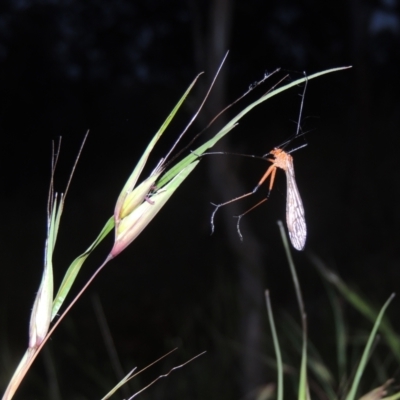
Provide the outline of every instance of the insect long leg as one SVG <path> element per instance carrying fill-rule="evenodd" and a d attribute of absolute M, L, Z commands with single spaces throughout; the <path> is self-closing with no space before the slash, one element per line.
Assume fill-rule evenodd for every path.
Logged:
<path fill-rule="evenodd" d="M 215 229 L 214 219 L 215 215 L 219 208 L 252 195 L 257 192 L 259 188 L 269 176 L 271 176 L 269 190 L 267 197 L 248 210 L 244 213 L 236 217 L 238 218 L 237 228 L 239 236 L 243 241 L 243 237 L 241 234 L 239 226 L 241 218 L 246 214 L 268 199 L 273 186 L 274 181 L 276 173 L 276 167 L 273 163 L 267 170 L 255 188 L 250 192 L 244 194 L 228 201 L 220 204 L 211 203 L 215 208 L 211 216 L 211 234 L 213 234 Z M 271 159 L 267 160 L 271 162 L 275 161 Z"/>
<path fill-rule="evenodd" d="M 269 161 L 273 163 L 267 170 L 263 176 L 260 180 L 256 188 L 257 189 L 264 183 L 267 178 L 271 175 L 269 188 L 269 192 L 272 190 L 275 178 L 277 168 L 275 164 L 275 160 L 270 159 L 266 159 Z M 269 198 L 269 194 L 271 193 L 267 193 Z"/>
<path fill-rule="evenodd" d="M 269 189 L 267 197 L 237 217 L 237 231 L 241 240 L 244 240 L 240 230 L 240 222 L 242 217 L 266 201 L 269 197 L 273 187 L 276 175 L 277 168 L 284 170 L 286 175 L 287 185 L 286 210 L 286 220 L 290 239 L 292 244 L 295 249 L 300 250 L 304 249 L 307 233 L 303 204 L 296 183 L 293 163 L 293 159 L 290 153 L 306 145 L 303 145 L 289 152 L 285 152 L 283 148 L 294 139 L 292 138 L 280 146 L 275 148 L 262 157 L 270 156 L 273 158 L 265 158 L 272 163 L 262 177 L 255 188 L 250 192 L 223 203 L 219 204 L 210 203 L 216 206 L 211 216 L 211 231 L 214 232 L 214 221 L 215 215 L 219 208 L 254 194 L 263 183 L 269 178 Z M 304 97 L 308 81 L 307 79 L 303 91 L 297 126 L 297 131 L 294 137 L 302 136 L 300 124 L 304 103 Z"/>
<path fill-rule="evenodd" d="M 216 207 L 211 217 L 212 234 L 214 231 L 214 217 L 219 208 L 226 205 L 254 194 L 263 183 L 269 178 L 269 190 L 266 198 L 259 202 L 254 206 L 242 214 L 238 216 L 237 227 L 238 234 L 241 240 L 244 240 L 240 230 L 240 222 L 242 217 L 257 207 L 268 199 L 272 190 L 274 184 L 277 168 L 284 170 L 286 174 L 287 184 L 286 217 L 289 234 L 293 247 L 298 250 L 302 250 L 305 244 L 307 232 L 304 214 L 304 210 L 300 195 L 296 184 L 292 156 L 279 148 L 275 148 L 268 154 L 272 155 L 273 159 L 266 159 L 272 163 L 262 177 L 255 188 L 250 192 L 223 203 L 219 204 L 212 204 Z"/>
<path fill-rule="evenodd" d="M 237 232 L 239 236 L 241 241 L 243 241 L 243 236 L 241 233 L 240 228 L 240 224 L 241 218 L 247 214 L 251 211 L 256 208 L 263 203 L 268 200 L 269 196 L 268 194 L 268 196 L 256 204 L 245 212 L 238 216 L 234 216 L 238 219 L 237 222 Z"/>
<path fill-rule="evenodd" d="M 253 191 L 242 195 L 223 203 L 218 204 L 212 203 L 211 203 L 215 208 L 211 216 L 211 234 L 213 234 L 215 229 L 214 219 L 215 217 L 216 212 L 220 209 L 219 208 L 232 203 L 236 201 L 240 200 L 249 196 L 253 194 L 255 192 Z"/>

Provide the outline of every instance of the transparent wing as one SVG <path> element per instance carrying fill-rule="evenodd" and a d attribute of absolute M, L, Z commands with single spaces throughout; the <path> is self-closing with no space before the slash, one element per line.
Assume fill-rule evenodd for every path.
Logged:
<path fill-rule="evenodd" d="M 285 170 L 287 181 L 287 194 L 286 213 L 287 225 L 290 239 L 292 244 L 295 249 L 300 250 L 304 249 L 307 233 L 303 204 L 295 181 L 294 169 L 292 161 L 288 159 L 287 165 Z"/>

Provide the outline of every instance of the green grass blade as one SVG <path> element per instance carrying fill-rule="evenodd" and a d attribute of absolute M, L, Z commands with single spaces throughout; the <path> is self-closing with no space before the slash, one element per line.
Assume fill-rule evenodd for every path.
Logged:
<path fill-rule="evenodd" d="M 381 400 L 396 400 L 400 399 L 400 392 L 399 392 L 397 393 L 396 393 L 388 397 L 386 397 L 383 399 Z"/>
<path fill-rule="evenodd" d="M 137 368 L 135 368 L 126 375 L 120 382 L 103 397 L 102 398 L 101 400 L 107 400 L 113 396 L 119 389 L 129 381 L 136 369 Z"/>
<path fill-rule="evenodd" d="M 304 334 L 302 350 L 301 367 L 300 374 L 299 387 L 299 391 L 298 396 L 299 400 L 308 400 L 309 396 L 308 395 L 307 372 L 307 338 Z"/>
<path fill-rule="evenodd" d="M 308 338 L 307 343 L 307 364 L 309 371 L 311 371 L 316 380 L 319 384 L 324 392 L 327 398 L 332 399 L 336 399 L 337 397 L 335 393 L 335 380 L 333 374 L 327 367 L 318 351 L 311 341 Z M 283 323 L 282 328 L 285 333 L 285 337 L 287 338 L 294 348 L 301 356 L 303 349 L 302 342 L 303 344 L 303 332 L 300 326 L 291 315 L 283 312 Z"/>
<path fill-rule="evenodd" d="M 347 373 L 346 371 L 347 365 L 347 347 L 348 339 L 346 325 L 345 323 L 341 305 L 338 300 L 337 296 L 331 287 L 326 284 L 325 285 L 332 308 L 335 326 L 337 354 L 338 374 L 339 380 L 345 381 Z"/>
<path fill-rule="evenodd" d="M 51 320 L 57 314 L 72 286 L 84 262 L 91 253 L 104 238 L 114 227 L 114 217 L 111 217 L 107 222 L 97 238 L 89 248 L 72 262 L 66 273 L 53 302 L 52 313 Z M 198 75 L 175 106 L 156 134 L 154 136 L 146 148 L 135 168 L 125 185 L 121 193 L 125 195 L 134 187 L 142 171 L 153 148 L 174 117 L 185 100 L 198 79 Z M 121 208 L 125 196 L 120 196 L 116 208 Z M 58 230 L 60 214 L 57 214 L 56 222 L 56 226 Z M 55 238 L 50 242 L 55 244 Z"/>
<path fill-rule="evenodd" d="M 54 299 L 53 303 L 51 321 L 58 312 L 64 301 L 83 264 L 87 258 L 91 253 L 101 242 L 110 232 L 114 227 L 114 218 L 112 215 L 109 219 L 96 239 L 88 249 L 74 260 L 71 264 L 67 271 L 61 284 L 57 294 Z"/>
<path fill-rule="evenodd" d="M 163 204 L 164 204 L 180 184 L 190 173 L 194 169 L 198 162 L 194 162 L 198 157 L 222 138 L 234 127 L 240 119 L 255 107 L 275 95 L 304 82 L 326 74 L 347 68 L 348 67 L 327 70 L 302 78 L 276 89 L 262 97 L 248 106 L 228 123 L 223 129 L 211 139 L 197 149 L 193 153 L 189 155 L 166 172 L 156 184 L 158 190 Z M 108 221 L 96 240 L 85 252 L 74 260 L 68 269 L 60 286 L 60 288 L 53 302 L 52 315 L 52 319 L 56 315 L 65 299 L 82 265 L 90 254 L 104 238 L 114 228 L 114 220 L 112 216 Z M 125 193 L 134 187 L 145 164 L 153 148 L 181 106 L 199 77 L 196 77 L 174 108 L 158 131 L 150 142 L 124 187 L 122 193 Z M 167 189 L 166 185 L 173 181 L 175 182 L 170 186 L 168 186 L 167 194 L 162 194 L 161 189 Z M 154 207 L 153 214 L 149 221 L 154 217 L 161 207 Z M 173 179 L 179 176 L 178 180 Z"/>
<path fill-rule="evenodd" d="M 285 229 L 283 225 L 282 221 L 277 221 L 280 231 L 282 240 L 289 265 L 292 278 L 299 307 L 301 321 L 302 323 L 302 347 L 301 364 L 298 396 L 299 400 L 307 400 L 309 397 L 308 393 L 307 372 L 307 323 L 305 310 L 304 303 L 302 296 L 301 289 L 296 270 L 291 253 L 290 248 Z"/>
<path fill-rule="evenodd" d="M 202 154 L 211 147 L 215 145 L 221 138 L 227 134 L 230 130 L 234 128 L 234 125 L 230 126 L 228 123 L 220 132 L 211 139 L 201 146 L 194 151 L 168 170 L 160 179 L 157 183 L 157 187 L 162 187 L 166 184 L 172 179 L 173 179 L 176 174 L 188 165 L 198 159 L 198 156 Z"/>
<path fill-rule="evenodd" d="M 271 331 L 276 358 L 277 374 L 277 395 L 276 400 L 283 400 L 284 387 L 283 382 L 283 365 L 279 342 L 276 330 L 274 321 L 272 308 L 268 289 L 265 293 L 267 310 Z"/>
<path fill-rule="evenodd" d="M 149 364 L 144 368 L 136 372 L 136 368 L 135 368 L 126 375 L 113 389 L 104 396 L 101 400 L 106 400 L 110 398 L 118 390 L 131 379 L 136 377 L 143 372 L 147 370 L 151 367 L 156 364 L 160 361 L 168 356 L 172 353 L 178 349 L 175 348 L 164 355 L 158 359 Z M 137 395 L 129 397 L 132 398 Z M 199 355 L 204 354 L 203 352 Z M 143 389 L 139 391 L 141 392 Z"/>
<path fill-rule="evenodd" d="M 349 393 L 346 398 L 346 400 L 355 400 L 357 391 L 358 390 L 361 378 L 366 366 L 373 344 L 375 338 L 380 324 L 381 324 L 382 319 L 387 308 L 393 299 L 395 295 L 393 293 L 386 302 L 380 311 L 374 325 L 369 337 L 358 367 L 352 384 Z"/>
<path fill-rule="evenodd" d="M 189 165 L 178 174 L 166 185 L 162 188 L 151 194 L 150 202 L 145 200 L 128 215 L 124 218 L 121 221 L 117 228 L 117 232 L 113 248 L 110 253 L 110 257 L 114 257 L 130 245 L 150 222 L 165 204 L 178 187 L 183 181 L 197 165 L 199 161 L 198 160 Z"/>
<path fill-rule="evenodd" d="M 45 338 L 48 331 L 51 319 L 54 285 L 53 272 L 53 256 L 63 205 L 63 199 L 62 194 L 59 201 L 56 195 L 54 197 L 48 221 L 46 242 L 45 247 L 44 265 L 42 277 L 32 309 L 29 327 L 29 348 L 38 348 Z"/>
<path fill-rule="evenodd" d="M 354 290 L 349 287 L 337 274 L 329 269 L 319 258 L 312 254 L 311 260 L 323 277 L 336 288 L 349 303 L 370 321 L 374 323 L 378 314 L 377 310 L 366 300 Z M 400 337 L 393 329 L 388 319 L 384 317 L 379 328 L 397 360 L 400 361 Z"/>
<path fill-rule="evenodd" d="M 326 74 L 346 69 L 351 67 L 341 67 L 339 68 L 335 68 L 319 72 L 306 77 L 301 78 L 297 80 L 278 88 L 266 94 L 248 106 L 231 120 L 212 138 L 195 150 L 189 155 L 165 173 L 158 183 L 158 187 L 162 187 L 180 171 L 196 159 L 206 151 L 213 146 L 237 125 L 238 121 L 255 107 L 274 96 L 300 84 Z"/>
<path fill-rule="evenodd" d="M 166 129 L 174 117 L 185 100 L 195 84 L 199 76 L 199 74 L 188 88 L 184 94 L 180 99 L 159 129 L 150 142 L 146 148 L 135 168 L 125 184 L 121 194 L 129 193 L 134 187 L 144 167 L 151 152 L 155 145 Z M 116 206 L 117 213 L 122 205 L 123 199 L 121 195 Z"/>

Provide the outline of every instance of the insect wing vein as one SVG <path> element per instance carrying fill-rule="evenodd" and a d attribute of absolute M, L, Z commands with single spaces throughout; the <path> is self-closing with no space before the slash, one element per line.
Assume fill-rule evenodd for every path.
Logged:
<path fill-rule="evenodd" d="M 295 249 L 302 250 L 304 247 L 306 239 L 307 231 L 304 212 L 304 208 L 302 202 L 295 180 L 294 169 L 292 161 L 288 160 L 286 169 L 287 187 L 287 194 L 286 213 L 287 225 L 290 239 Z"/>

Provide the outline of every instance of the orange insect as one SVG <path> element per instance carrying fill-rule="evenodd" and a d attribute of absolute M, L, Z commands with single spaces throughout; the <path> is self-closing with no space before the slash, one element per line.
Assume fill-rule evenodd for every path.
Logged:
<path fill-rule="evenodd" d="M 271 192 L 273 185 L 277 168 L 281 168 L 285 171 L 287 183 L 286 212 L 286 218 L 289 235 L 293 247 L 298 250 L 302 250 L 305 244 L 307 232 L 304 209 L 302 201 L 296 183 L 292 156 L 279 148 L 275 148 L 268 154 L 273 155 L 274 159 L 269 159 L 273 164 L 268 169 L 257 186 L 257 188 L 271 175 L 269 189 Z"/>
<path fill-rule="evenodd" d="M 220 207 L 249 196 L 255 193 L 262 184 L 270 177 L 269 190 L 267 197 L 247 211 L 239 216 L 237 225 L 238 233 L 241 239 L 243 238 L 241 234 L 239 225 L 242 217 L 268 199 L 274 184 L 277 168 L 283 169 L 286 173 L 287 185 L 286 214 L 286 218 L 289 235 L 293 247 L 297 250 L 301 250 L 304 248 L 307 234 L 304 209 L 302 201 L 296 183 L 292 156 L 280 148 L 275 148 L 265 156 L 271 155 L 274 158 L 266 158 L 272 163 L 263 176 L 255 188 L 250 192 L 220 204 L 212 204 L 216 207 L 211 217 L 211 221 L 212 233 L 214 230 L 214 218 L 217 211 Z"/>
<path fill-rule="evenodd" d="M 268 199 L 273 187 L 277 169 L 279 168 L 285 171 L 287 183 L 286 214 L 286 218 L 289 235 L 292 244 L 295 249 L 300 251 L 304 248 L 307 234 L 304 209 L 303 204 L 297 186 L 295 179 L 295 175 L 292 156 L 279 147 L 274 149 L 262 157 L 273 156 L 266 159 L 272 163 L 269 167 L 253 191 L 220 204 L 212 204 L 216 207 L 211 216 L 211 222 L 212 234 L 214 230 L 214 218 L 216 213 L 220 207 L 254 194 L 265 181 L 270 177 L 269 190 L 267 197 L 248 210 L 244 213 L 238 216 L 237 228 L 240 238 L 243 239 L 239 226 L 241 218 L 249 212 Z M 300 122 L 304 101 L 304 96 L 308 81 L 306 80 L 301 103 L 299 116 L 299 120 L 295 137 L 299 137 L 300 126 Z"/>

